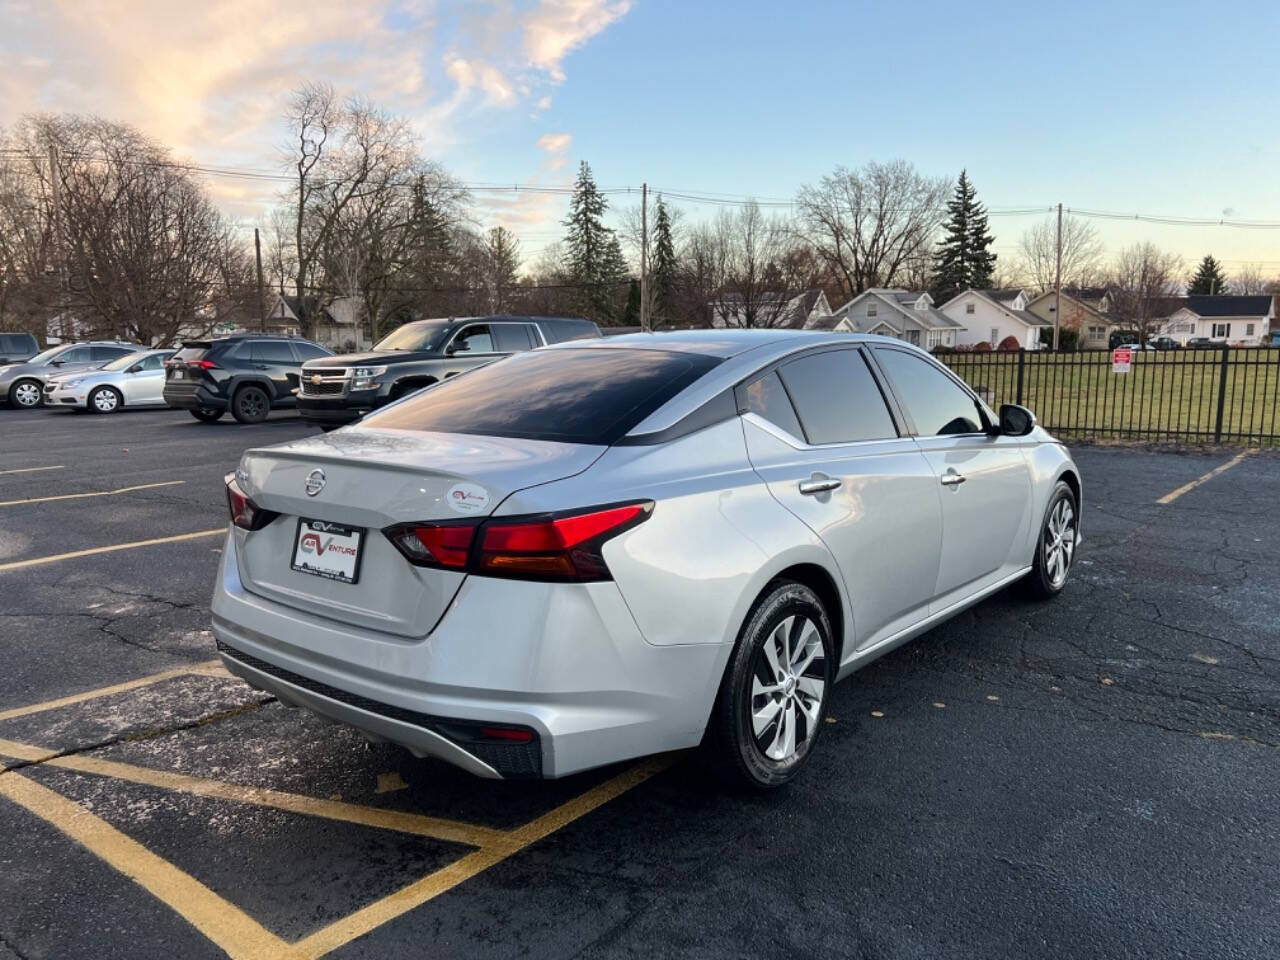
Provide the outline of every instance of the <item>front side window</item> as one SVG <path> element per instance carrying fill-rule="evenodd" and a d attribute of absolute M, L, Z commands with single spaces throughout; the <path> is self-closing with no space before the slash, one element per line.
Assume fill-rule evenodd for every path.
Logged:
<path fill-rule="evenodd" d="M 489 325 L 471 325 L 463 329 L 453 340 L 449 349 L 453 354 L 482 354 L 495 352 L 493 341 Z"/>
<path fill-rule="evenodd" d="M 804 435 L 793 406 L 776 371 L 758 379 L 742 390 L 742 402 L 746 410 L 763 418 L 797 439 L 802 439 Z"/>
<path fill-rule="evenodd" d="M 926 359 L 900 350 L 877 348 L 876 357 L 889 375 L 920 436 L 950 435 L 983 432 L 976 403 L 957 383 Z"/>
<path fill-rule="evenodd" d="M 795 406 L 807 443 L 814 445 L 897 438 L 898 434 L 884 399 L 860 350 L 842 349 L 807 355 L 783 365 L 778 372 Z"/>
<path fill-rule="evenodd" d="M 450 378 L 364 418 L 360 425 L 368 427 L 510 437 L 584 444 L 612 444 L 657 409 L 720 362 L 717 358 L 697 354 L 641 349 L 585 348 L 525 351 Z"/>

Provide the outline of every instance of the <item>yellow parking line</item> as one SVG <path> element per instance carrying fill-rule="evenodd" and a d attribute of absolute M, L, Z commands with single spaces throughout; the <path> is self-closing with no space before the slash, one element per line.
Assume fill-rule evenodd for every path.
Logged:
<path fill-rule="evenodd" d="M 56 466 L 50 466 L 14 469 L 0 471 L 0 475 L 19 474 L 65 469 L 61 464 Z"/>
<path fill-rule="evenodd" d="M 83 846 L 165 904 L 231 957 L 248 960 L 285 954 L 288 944 L 194 878 L 163 859 L 71 800 L 15 772 L 0 777 L 0 794 L 26 809 Z"/>
<path fill-rule="evenodd" d="M 676 757 L 668 755 L 644 761 L 510 833 L 515 843 L 506 850 L 495 848 L 481 849 L 317 931 L 297 942 L 289 956 L 298 960 L 314 960 L 425 903 L 632 789 L 671 765 Z"/>
<path fill-rule="evenodd" d="M 172 543 L 225 534 L 226 527 L 201 531 L 167 537 L 158 538 L 93 548 L 61 554 L 0 564 L 0 572 L 22 569 L 77 558 L 145 547 L 155 545 Z"/>
<path fill-rule="evenodd" d="M 476 847 L 511 848 L 514 842 L 508 832 L 445 819 L 324 799 L 265 788 L 252 787 L 96 758 L 84 754 L 59 756 L 29 745 L 0 739 L 0 755 L 35 761 L 45 761 L 46 765 L 192 795 L 272 808 L 292 813 L 308 815 L 370 827 L 384 829 Z"/>
<path fill-rule="evenodd" d="M 1160 498 L 1156 502 L 1160 505 L 1168 505 L 1182 496 L 1237 465 L 1247 457 L 1255 453 L 1256 449 L 1248 449 L 1238 454 L 1230 460 L 1222 464 L 1198 478 L 1180 487 Z"/>
<path fill-rule="evenodd" d="M 174 677 L 191 674 L 201 674 L 214 673 L 222 667 L 220 661 L 211 660 L 160 672 L 122 683 L 98 688 L 26 706 L 0 711 L 0 721 L 46 711 L 154 684 Z"/>
<path fill-rule="evenodd" d="M 0 501 L 0 507 L 61 501 L 75 499 L 118 495 L 137 491 L 184 484 L 183 480 L 172 481 L 144 484 L 119 488 L 114 490 L 17 499 L 6 501 Z"/>

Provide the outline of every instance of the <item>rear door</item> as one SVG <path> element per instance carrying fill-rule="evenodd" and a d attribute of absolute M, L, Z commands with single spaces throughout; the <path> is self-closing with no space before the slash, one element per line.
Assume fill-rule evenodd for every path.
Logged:
<path fill-rule="evenodd" d="M 286 340 L 261 340 L 249 342 L 248 366 L 251 371 L 266 376 L 270 381 L 277 399 L 288 400 L 293 398 L 293 389 L 297 387 L 300 367 L 300 362 L 294 352 L 290 343 Z"/>
<path fill-rule="evenodd" d="M 537 334 L 530 324 L 518 323 L 498 323 L 490 326 L 493 332 L 495 349 L 502 353 L 512 353 L 531 349 L 540 344 L 537 338 Z"/>
<path fill-rule="evenodd" d="M 895 347 L 876 346 L 873 355 L 885 373 L 916 436 L 916 441 L 929 464 L 942 502 L 942 546 L 933 609 L 938 611 L 1011 574 L 1022 564 L 1014 548 L 1024 540 L 1030 518 L 1031 477 L 1021 438 L 987 435 L 979 403 L 967 387 L 933 361 L 917 352 Z"/>
<path fill-rule="evenodd" d="M 851 599 L 857 642 L 846 651 L 850 656 L 927 617 L 938 569 L 941 523 L 936 479 L 914 441 L 904 433 L 861 348 L 838 347 L 819 350 L 782 363 L 737 390 L 750 460 L 774 497 L 819 535 L 837 560 Z"/>

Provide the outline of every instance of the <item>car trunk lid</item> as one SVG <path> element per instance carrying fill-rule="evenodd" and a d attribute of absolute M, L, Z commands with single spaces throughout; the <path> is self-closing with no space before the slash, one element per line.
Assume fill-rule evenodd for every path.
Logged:
<path fill-rule="evenodd" d="M 350 428 L 337 432 L 246 453 L 237 472 L 237 482 L 258 507 L 281 515 L 264 528 L 250 533 L 237 530 L 240 576 L 249 591 L 300 610 L 406 637 L 423 637 L 432 630 L 466 576 L 457 571 L 412 566 L 380 531 L 392 525 L 419 521 L 461 520 L 488 516 L 512 492 L 574 475 L 589 467 L 605 449 L 598 446 L 466 435 Z M 340 548 L 353 542 L 342 535 L 341 527 L 361 531 L 352 584 L 294 568 L 311 563 L 316 549 L 334 541 Z M 314 526 L 318 536 L 301 549 L 299 544 L 317 522 L 335 527 Z"/>

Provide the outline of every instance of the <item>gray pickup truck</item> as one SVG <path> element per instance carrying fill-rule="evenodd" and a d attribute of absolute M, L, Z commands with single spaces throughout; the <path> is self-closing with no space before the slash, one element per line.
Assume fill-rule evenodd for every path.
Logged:
<path fill-rule="evenodd" d="M 600 337 L 598 326 L 584 319 L 518 316 L 492 316 L 414 321 L 397 328 L 367 352 L 326 357 L 305 362 L 301 371 L 296 403 L 303 420 L 326 428 L 353 422 L 370 411 L 435 382 L 514 353 L 564 341 Z"/>

